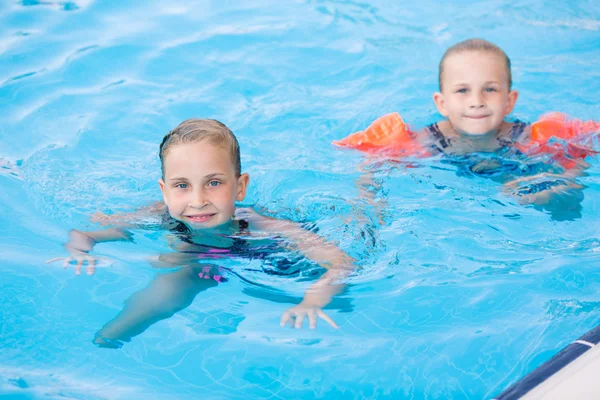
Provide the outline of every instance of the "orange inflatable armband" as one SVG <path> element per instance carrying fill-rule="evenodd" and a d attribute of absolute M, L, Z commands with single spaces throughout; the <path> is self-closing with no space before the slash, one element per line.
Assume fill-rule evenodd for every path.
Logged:
<path fill-rule="evenodd" d="M 552 155 L 553 159 L 565 168 L 570 169 L 578 165 L 578 159 L 584 159 L 588 156 L 599 153 L 593 147 L 593 134 L 600 133 L 600 123 L 593 121 L 584 121 L 569 118 L 565 113 L 547 113 L 531 126 L 531 140 L 526 144 L 515 144 L 525 154 L 533 155 L 543 153 Z M 354 133 L 341 140 L 332 142 L 336 146 L 352 148 L 366 152 L 394 156 L 427 156 L 431 155 L 415 139 L 416 134 L 410 131 L 398 113 L 391 113 L 378 118 L 365 130 Z M 554 137 L 564 140 L 562 144 L 549 140 Z"/>
<path fill-rule="evenodd" d="M 584 121 L 569 118 L 566 114 L 555 112 L 543 115 L 531 128 L 531 143 L 523 146 L 525 151 L 530 154 L 548 153 L 553 155 L 554 159 L 566 169 L 574 168 L 577 164 L 577 159 L 583 159 L 598 152 L 592 148 L 580 143 L 595 133 L 600 133 L 600 123 L 593 121 Z M 562 139 L 566 142 L 566 146 L 558 144 L 553 144 L 549 142 L 552 137 Z M 575 141 L 579 143 L 571 143 Z"/>
<path fill-rule="evenodd" d="M 531 137 L 532 141 L 539 143 L 546 143 L 552 136 L 567 140 L 577 138 L 587 134 L 600 133 L 600 123 L 593 121 L 583 121 L 576 119 L 570 119 L 566 114 L 556 112 L 543 115 L 539 120 L 532 125 L 532 130 Z"/>
<path fill-rule="evenodd" d="M 410 131 L 398 113 L 390 113 L 377 119 L 365 130 L 354 133 L 341 140 L 332 142 L 335 146 L 346 147 L 372 153 L 376 152 L 389 155 L 412 155 L 424 151 L 414 139 L 415 134 Z"/>

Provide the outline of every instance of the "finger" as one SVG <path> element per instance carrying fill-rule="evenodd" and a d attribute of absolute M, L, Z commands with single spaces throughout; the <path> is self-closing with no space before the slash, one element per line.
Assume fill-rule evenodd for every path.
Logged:
<path fill-rule="evenodd" d="M 58 258 L 54 258 L 46 261 L 45 263 L 47 264 L 62 260 L 63 260 L 63 257 L 56 257 Z"/>
<path fill-rule="evenodd" d="M 77 260 L 77 263 L 75 267 L 75 274 L 80 276 L 83 263 L 83 258 L 81 258 Z"/>
<path fill-rule="evenodd" d="M 69 264 L 70 264 L 73 259 L 70 257 L 64 259 L 63 268 L 67 268 Z"/>
<path fill-rule="evenodd" d="M 90 276 L 94 274 L 96 270 L 96 263 L 93 257 L 89 256 L 85 258 L 87 259 L 88 265 L 86 269 L 86 273 Z"/>
<path fill-rule="evenodd" d="M 317 324 L 317 316 L 315 310 L 311 310 L 308 312 L 309 326 L 311 329 L 315 329 Z"/>
<path fill-rule="evenodd" d="M 97 264 L 102 261 L 103 262 L 107 264 L 111 264 L 114 263 L 114 260 L 108 257 L 103 256 L 99 256 L 95 258 L 94 259 L 95 263 Z"/>
<path fill-rule="evenodd" d="M 295 326 L 296 329 L 298 329 L 302 328 L 303 323 L 305 316 L 301 314 L 296 317 Z"/>
<path fill-rule="evenodd" d="M 290 322 L 291 314 L 287 311 L 283 313 L 280 322 L 280 326 L 282 327 L 286 325 L 289 320 Z"/>
<path fill-rule="evenodd" d="M 317 313 L 320 318 L 324 320 L 335 329 L 338 329 L 339 327 L 330 317 L 321 310 L 320 309 Z"/>

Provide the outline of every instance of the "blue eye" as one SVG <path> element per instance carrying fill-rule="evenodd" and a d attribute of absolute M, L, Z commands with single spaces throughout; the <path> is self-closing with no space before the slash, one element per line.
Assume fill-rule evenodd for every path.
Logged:
<path fill-rule="evenodd" d="M 463 93 L 461 94 L 467 93 L 467 89 L 463 88 L 464 89 L 459 89 L 458 88 L 457 93 Z"/>
<path fill-rule="evenodd" d="M 188 188 L 188 184 L 186 183 L 179 183 L 174 186 L 177 188 L 184 189 Z"/>
<path fill-rule="evenodd" d="M 494 88 L 487 88 L 483 90 L 486 92 L 494 92 L 498 91 Z"/>
<path fill-rule="evenodd" d="M 208 183 L 208 186 L 213 187 L 215 187 L 221 184 L 221 182 L 214 180 L 213 180 Z"/>

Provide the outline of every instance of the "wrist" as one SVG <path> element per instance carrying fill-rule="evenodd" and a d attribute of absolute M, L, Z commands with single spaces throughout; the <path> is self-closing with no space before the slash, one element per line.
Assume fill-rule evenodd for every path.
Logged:
<path fill-rule="evenodd" d="M 330 303 L 333 296 L 333 294 L 326 290 L 315 290 L 314 288 L 310 288 L 306 291 L 301 303 L 306 306 L 323 308 Z"/>
<path fill-rule="evenodd" d="M 92 250 L 96 243 L 95 239 L 89 235 L 81 231 L 75 230 L 71 230 L 69 233 L 69 241 L 65 245 L 67 248 L 78 251 L 87 253 Z"/>

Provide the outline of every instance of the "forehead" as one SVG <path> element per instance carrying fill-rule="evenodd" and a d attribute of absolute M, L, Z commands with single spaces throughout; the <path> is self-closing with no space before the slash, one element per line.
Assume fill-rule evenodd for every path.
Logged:
<path fill-rule="evenodd" d="M 203 176 L 209 174 L 216 173 L 235 174 L 232 156 L 228 150 L 207 140 L 203 140 L 197 142 L 177 144 L 169 148 L 164 160 L 164 169 L 165 175 L 171 175 L 186 176 L 199 175 Z"/>
<path fill-rule="evenodd" d="M 442 81 L 460 80 L 478 77 L 504 82 L 508 82 L 508 69 L 505 57 L 495 52 L 482 50 L 476 50 L 472 51 L 464 51 L 452 54 L 444 60 L 442 76 Z"/>

